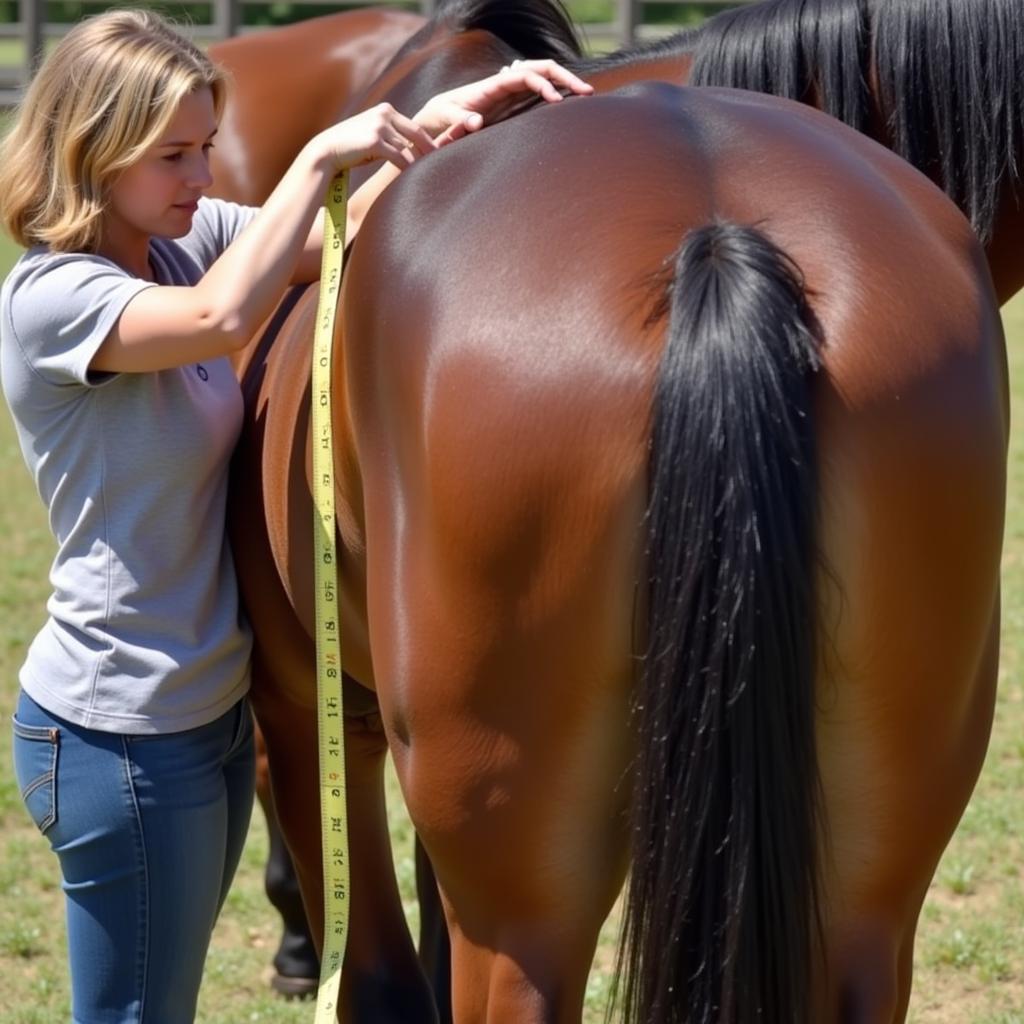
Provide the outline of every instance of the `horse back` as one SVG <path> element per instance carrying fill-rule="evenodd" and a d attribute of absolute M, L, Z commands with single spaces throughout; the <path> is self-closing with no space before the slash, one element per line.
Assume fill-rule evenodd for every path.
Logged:
<path fill-rule="evenodd" d="M 929 430 L 960 428 L 987 429 L 1004 444 L 1007 414 L 1002 336 L 985 262 L 965 220 L 934 186 L 885 149 L 806 107 L 746 92 L 646 86 L 625 94 L 564 102 L 492 128 L 415 166 L 378 202 L 356 246 L 347 282 L 346 346 L 356 430 L 417 432 L 416 460 L 428 468 L 419 440 L 436 438 L 429 454 L 451 458 L 469 473 L 478 429 L 492 430 L 507 411 L 510 451 L 529 463 L 562 444 L 559 424 L 572 424 L 571 445 L 585 444 L 592 428 L 597 449 L 614 450 L 613 433 L 632 451 L 646 437 L 651 386 L 661 348 L 671 257 L 688 231 L 717 219 L 759 225 L 802 269 L 810 304 L 824 335 L 821 401 L 833 395 L 850 416 L 927 394 L 945 413 Z M 978 376 L 976 393 L 964 386 L 967 367 Z"/>

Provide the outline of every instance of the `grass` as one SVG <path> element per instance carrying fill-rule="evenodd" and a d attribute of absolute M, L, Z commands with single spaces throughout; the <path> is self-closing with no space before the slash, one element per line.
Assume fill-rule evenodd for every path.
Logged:
<path fill-rule="evenodd" d="M 990 750 L 977 789 L 937 872 L 922 914 L 915 959 L 915 988 L 909 1016 L 910 1024 L 1024 1024 L 1024 642 L 1024 432 L 1016 429 L 1010 442 L 1010 477 L 1004 557 L 1004 624 L 999 696 Z M 0 728 L 0 975 L 4 980 L 2 1019 L 9 1024 L 48 1024 L 68 1017 L 68 995 L 59 880 L 55 861 L 27 819 L 16 791 L 10 766 L 10 734 L 5 722 Z M 278 924 L 262 893 L 261 875 L 266 853 L 266 832 L 258 812 L 253 822 L 240 870 L 213 938 L 198 1015 L 199 1024 L 290 1024 L 311 1019 L 310 1006 L 280 1002 L 268 991 L 269 961 L 277 943 Z M 5 719 L 14 704 L 18 666 L 42 616 L 52 544 L 41 507 L 18 451 L 8 415 L 0 414 L 0 623 L 0 709 Z M 1005 307 L 1015 424 L 1024 418 L 1024 295 Z M 587 993 L 585 1024 L 599 1024 L 608 989 L 616 926 L 612 920 L 605 926 Z M 391 785 L 397 865 L 407 910 L 414 917 L 411 832 Z M 0 278 L 16 256 L 17 249 L 0 236 Z"/>

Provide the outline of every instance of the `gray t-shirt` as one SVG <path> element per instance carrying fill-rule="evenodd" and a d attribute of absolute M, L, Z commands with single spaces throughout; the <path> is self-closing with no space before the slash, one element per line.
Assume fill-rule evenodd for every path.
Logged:
<path fill-rule="evenodd" d="M 27 694 L 53 714 L 96 730 L 137 734 L 176 732 L 210 723 L 244 695 L 248 688 L 251 636 L 240 609 L 233 560 L 224 531 L 228 463 L 240 429 L 243 398 L 227 358 L 152 373 L 88 373 L 89 362 L 131 298 L 150 285 L 95 254 L 58 254 L 38 245 L 22 255 L 0 290 L 0 381 L 13 416 L 22 452 L 45 504 L 58 549 L 50 574 L 49 618 L 32 643 L 19 678 Z M 254 209 L 203 199 L 188 237 L 151 240 L 150 258 L 158 284 L 193 285 L 256 213 Z"/>

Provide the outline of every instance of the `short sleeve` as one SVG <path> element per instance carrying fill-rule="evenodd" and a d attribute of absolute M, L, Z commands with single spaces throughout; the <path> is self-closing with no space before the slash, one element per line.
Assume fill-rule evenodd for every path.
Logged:
<path fill-rule="evenodd" d="M 9 332 L 31 370 L 45 381 L 54 385 L 90 385 L 108 379 L 109 375 L 89 375 L 89 364 L 130 300 L 142 290 L 154 284 L 130 275 L 109 261 L 90 254 L 43 253 L 34 257 L 30 254 L 12 272 L 10 281 L 5 282 L 4 334 Z"/>
<path fill-rule="evenodd" d="M 204 274 L 258 213 L 258 208 L 245 206 L 224 200 L 204 197 L 199 200 L 199 205 L 193 220 L 192 228 L 188 235 L 179 240 L 178 244 L 197 260 Z"/>

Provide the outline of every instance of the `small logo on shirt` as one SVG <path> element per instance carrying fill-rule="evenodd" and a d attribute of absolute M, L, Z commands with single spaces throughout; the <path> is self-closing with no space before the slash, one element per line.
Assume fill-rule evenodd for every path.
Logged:
<path fill-rule="evenodd" d="M 196 364 L 196 371 L 201 380 L 206 381 L 209 379 L 209 374 L 205 367 L 201 364 Z"/>

